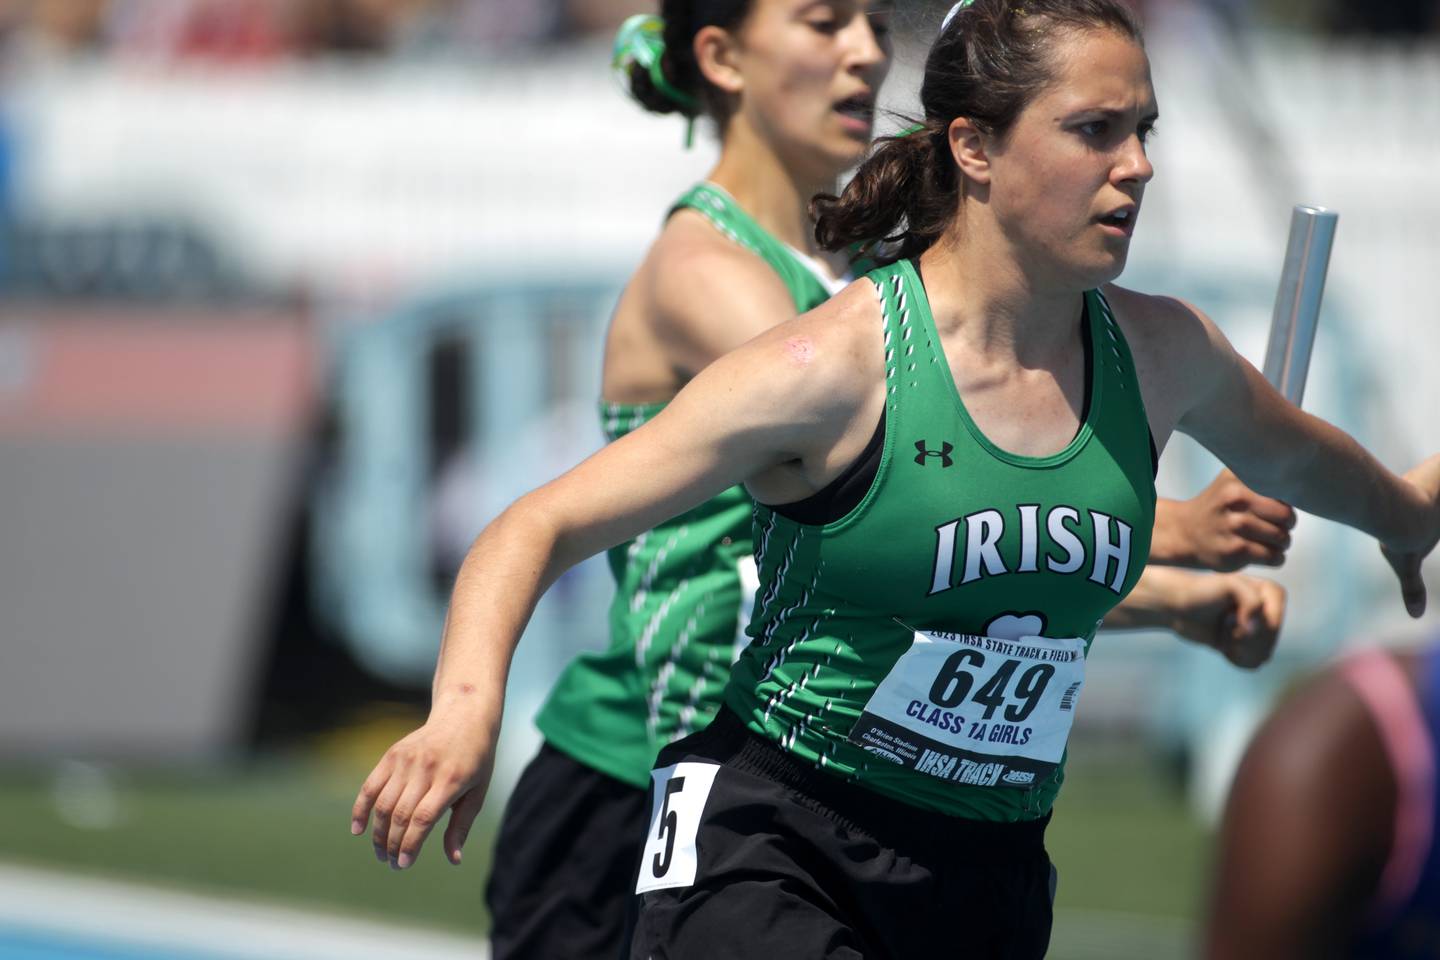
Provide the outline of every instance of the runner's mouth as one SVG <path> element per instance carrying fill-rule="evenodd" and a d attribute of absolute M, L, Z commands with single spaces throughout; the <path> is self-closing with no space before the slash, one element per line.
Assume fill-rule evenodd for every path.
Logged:
<path fill-rule="evenodd" d="M 1107 215 L 1098 218 L 1099 222 L 1103 225 L 1121 230 L 1129 234 L 1133 231 L 1138 212 L 1138 206 L 1131 205 L 1118 209 Z"/>
<path fill-rule="evenodd" d="M 860 95 L 842 100 L 833 108 L 838 112 L 848 117 L 868 123 L 872 123 L 874 118 L 875 106 L 873 97 L 866 95 Z"/>

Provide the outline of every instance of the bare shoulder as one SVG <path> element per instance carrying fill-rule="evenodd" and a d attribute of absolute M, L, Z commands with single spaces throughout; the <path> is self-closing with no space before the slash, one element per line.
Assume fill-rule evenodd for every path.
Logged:
<path fill-rule="evenodd" d="M 783 387 L 785 402 L 814 416 L 843 418 L 863 407 L 869 396 L 880 396 L 884 388 L 884 333 L 880 309 L 873 287 L 868 281 L 855 281 L 823 304 L 764 332 L 734 353 L 735 365 L 757 376 L 773 377 L 776 387 Z"/>
<path fill-rule="evenodd" d="M 1141 293 L 1111 284 L 1102 290 L 1130 347 L 1155 442 L 1162 449 L 1182 418 L 1202 396 L 1209 394 L 1223 366 L 1219 359 L 1230 353 L 1228 343 L 1210 318 L 1192 304 L 1178 298 Z"/>
<path fill-rule="evenodd" d="M 791 502 L 821 489 L 860 454 L 881 416 L 885 399 L 883 323 L 872 283 L 857 280 L 821 306 L 765 332 L 716 363 L 733 378 L 763 385 L 751 397 L 759 418 L 752 423 L 779 438 L 789 456 L 769 470 L 749 477 L 747 484 L 753 496 L 765 503 Z"/>
<path fill-rule="evenodd" d="M 686 209 L 672 215 L 651 249 L 645 265 L 657 317 L 681 322 L 697 313 L 711 312 L 717 307 L 730 310 L 756 308 L 778 311 L 787 316 L 793 313 L 788 290 L 772 268 L 758 255 L 725 235 L 698 212 Z"/>
<path fill-rule="evenodd" d="M 1108 283 L 1103 291 L 1133 351 L 1150 355 L 1183 354 L 1212 342 L 1218 331 L 1212 320 L 1193 304 L 1175 297 L 1142 293 Z"/>
<path fill-rule="evenodd" d="M 728 237 L 694 210 L 681 210 L 672 215 L 627 287 L 612 318 L 607 351 L 607 382 L 613 369 L 618 381 L 620 370 L 649 356 L 651 377 L 678 387 L 720 356 L 776 324 L 794 316 L 795 304 L 784 282 L 760 256 Z"/>
<path fill-rule="evenodd" d="M 778 354 L 799 376 L 801 388 L 814 391 L 819 396 L 851 397 L 872 389 L 880 390 L 883 380 L 883 329 L 881 308 L 869 280 L 857 280 L 822 305 L 782 324 L 758 339 Z"/>

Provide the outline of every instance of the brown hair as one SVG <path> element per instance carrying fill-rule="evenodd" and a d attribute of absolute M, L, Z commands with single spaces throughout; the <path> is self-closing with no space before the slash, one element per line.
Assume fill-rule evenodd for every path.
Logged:
<path fill-rule="evenodd" d="M 1139 22 L 1123 0 L 977 0 L 958 10 L 936 38 L 928 57 L 920 96 L 924 117 L 909 133 L 882 138 L 839 197 L 821 194 L 811 203 L 817 240 L 824 249 L 837 250 L 856 245 L 897 244 L 884 259 L 907 259 L 925 251 L 943 234 L 958 210 L 960 189 L 957 169 L 948 148 L 948 128 L 956 117 L 966 117 L 985 135 L 1003 139 L 1026 106 L 1054 77 L 1049 51 L 1061 31 L 1110 29 L 1143 43 Z"/>
<path fill-rule="evenodd" d="M 736 31 L 750 13 L 754 0 L 661 0 L 660 13 L 665 25 L 663 35 L 665 50 L 661 63 L 665 78 L 671 86 L 694 100 L 694 106 L 682 104 L 655 85 L 648 71 L 636 63 L 631 66 L 629 74 L 632 97 L 649 111 L 662 114 L 678 113 L 691 118 L 707 113 L 723 127 L 732 107 L 725 93 L 708 82 L 702 74 L 695 56 L 693 42 L 696 34 L 704 27 L 717 26 L 728 31 Z"/>

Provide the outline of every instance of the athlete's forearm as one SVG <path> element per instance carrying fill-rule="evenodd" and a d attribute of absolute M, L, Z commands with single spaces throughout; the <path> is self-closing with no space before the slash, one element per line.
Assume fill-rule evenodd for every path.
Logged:
<path fill-rule="evenodd" d="M 458 574 L 447 614 L 432 691 L 432 712 L 466 708 L 479 702 L 497 729 L 510 665 L 518 641 L 541 595 L 573 562 L 557 548 L 561 539 L 555 527 L 533 503 L 531 496 L 518 501 L 487 526 L 470 548 Z"/>
<path fill-rule="evenodd" d="M 1390 471 L 1353 438 L 1327 422 L 1306 415 L 1307 425 L 1303 453 L 1292 460 L 1277 495 L 1308 512 L 1349 525 L 1374 537 L 1382 544 L 1397 550 L 1420 549 L 1428 544 L 1433 524 L 1430 505 L 1420 488 Z"/>
<path fill-rule="evenodd" d="M 1155 566 L 1147 566 L 1130 594 L 1106 615 L 1103 625 L 1108 629 L 1173 628 L 1177 618 L 1177 612 L 1188 603 L 1190 579 L 1199 575 Z"/>
<path fill-rule="evenodd" d="M 740 456 L 719 457 L 714 450 L 723 441 L 706 435 L 706 425 L 686 416 L 690 394 L 705 383 L 703 374 L 650 423 L 610 444 L 562 476 L 519 499 L 491 523 L 472 544 L 457 576 L 446 620 L 432 694 L 434 710 L 465 703 L 478 694 L 485 703 L 495 704 L 496 723 L 513 652 L 539 598 L 570 567 L 697 505 L 739 481 Z"/>
<path fill-rule="evenodd" d="M 1187 503 L 1160 497 L 1157 502 L 1149 559 L 1149 563 L 1158 565 L 1188 567 L 1201 565 L 1194 540 L 1188 533 L 1187 520 L 1184 514 Z"/>
<path fill-rule="evenodd" d="M 1209 400 L 1184 418 L 1183 428 L 1223 460 L 1252 489 L 1306 511 L 1351 526 L 1375 537 L 1381 544 L 1399 551 L 1421 549 L 1431 542 L 1433 523 L 1428 499 L 1416 485 L 1392 473 L 1343 430 L 1290 404 L 1248 363 L 1227 353 L 1228 370 Z"/>

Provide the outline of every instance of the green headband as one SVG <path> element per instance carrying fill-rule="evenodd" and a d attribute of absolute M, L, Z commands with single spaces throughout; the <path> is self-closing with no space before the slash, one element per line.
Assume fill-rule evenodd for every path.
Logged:
<path fill-rule="evenodd" d="M 664 21 L 654 14 L 637 14 L 626 19 L 619 29 L 615 38 L 612 59 L 612 68 L 628 75 L 631 64 L 637 64 L 647 71 L 653 86 L 673 102 L 687 111 L 694 111 L 698 105 L 696 98 L 675 87 L 664 74 L 663 57 L 665 50 Z"/>
<path fill-rule="evenodd" d="M 939 33 L 943 34 L 954 18 L 960 11 L 972 4 L 975 0 L 959 0 L 959 2 L 954 3 L 944 18 L 941 25 Z"/>

